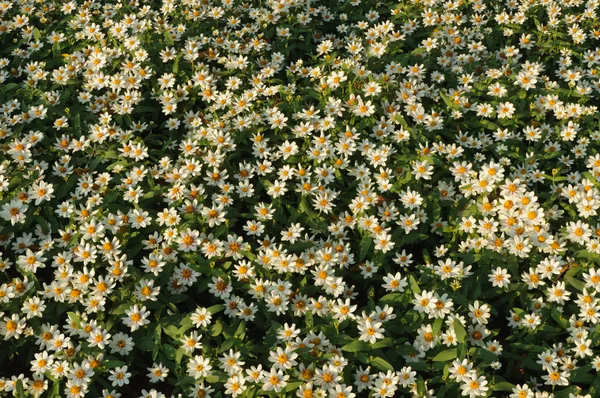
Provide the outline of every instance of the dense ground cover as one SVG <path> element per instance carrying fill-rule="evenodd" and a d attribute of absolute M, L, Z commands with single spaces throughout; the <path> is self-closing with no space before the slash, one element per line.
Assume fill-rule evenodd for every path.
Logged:
<path fill-rule="evenodd" d="M 600 304 L 599 148 L 600 32 L 597 0 L 419 1 L 226 0 L 94 1 L 3 0 L 0 11 L 0 396 L 99 397 L 336 397 L 600 397 Z"/>

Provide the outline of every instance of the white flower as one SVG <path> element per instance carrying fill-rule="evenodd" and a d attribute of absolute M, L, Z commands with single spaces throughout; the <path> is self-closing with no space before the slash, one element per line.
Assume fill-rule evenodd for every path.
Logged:
<path fill-rule="evenodd" d="M 509 102 L 499 103 L 496 109 L 498 116 L 498 118 L 511 118 L 515 112 L 515 108 L 513 104 Z"/>
<path fill-rule="evenodd" d="M 491 315 L 489 306 L 486 304 L 481 304 L 476 300 L 473 305 L 469 305 L 469 315 L 474 323 L 478 324 L 483 325 L 487 324 L 489 319 Z"/>
<path fill-rule="evenodd" d="M 0 213 L 0 215 L 5 221 L 10 221 L 12 225 L 25 222 L 25 214 L 28 208 L 27 205 L 17 198 L 15 198 L 9 202 L 4 204 Z"/>
<path fill-rule="evenodd" d="M 371 344 L 375 343 L 377 339 L 382 339 L 384 330 L 381 322 L 372 322 L 371 320 L 367 320 L 364 322 L 359 322 L 358 327 L 360 333 L 359 340 L 367 342 Z"/>
<path fill-rule="evenodd" d="M 133 339 L 125 333 L 119 332 L 112 336 L 109 346 L 111 349 L 111 353 L 117 353 L 121 355 L 126 355 L 132 350 L 134 346 Z"/>
<path fill-rule="evenodd" d="M 188 362 L 187 367 L 187 374 L 197 380 L 208 376 L 212 374 L 211 369 L 213 368 L 210 364 L 209 359 L 199 355 L 196 355 Z"/>
<path fill-rule="evenodd" d="M 388 291 L 395 292 L 403 292 L 405 287 L 408 286 L 407 278 L 402 276 L 398 271 L 395 275 L 389 274 L 383 277 L 385 283 L 381 286 Z"/>
<path fill-rule="evenodd" d="M 151 313 L 145 309 L 147 308 L 143 305 L 140 309 L 136 303 L 134 306 L 124 312 L 128 315 L 122 319 L 124 324 L 130 327 L 132 332 L 139 329 L 141 326 L 151 323 L 147 318 Z"/>
<path fill-rule="evenodd" d="M 415 294 L 415 298 L 412 302 L 414 305 L 416 310 L 427 314 L 434 310 L 436 306 L 437 300 L 434 296 L 433 292 L 424 291 Z"/>
<path fill-rule="evenodd" d="M 274 367 L 278 369 L 285 370 L 289 369 L 298 364 L 295 359 L 299 356 L 290 348 L 286 346 L 285 350 L 280 347 L 277 347 L 276 351 L 270 351 L 269 357 L 269 361 L 272 362 Z"/>
<path fill-rule="evenodd" d="M 415 179 L 419 180 L 421 179 L 430 180 L 432 175 L 433 175 L 433 166 L 429 165 L 427 161 L 421 161 L 419 162 L 415 162 L 412 167 L 415 178 Z"/>
<path fill-rule="evenodd" d="M 468 396 L 472 398 L 485 395 L 489 388 L 487 386 L 488 383 L 484 376 L 478 376 L 474 375 L 466 379 L 461 386 L 461 392 L 463 396 Z"/>
<path fill-rule="evenodd" d="M 112 382 L 112 387 L 118 386 L 122 386 L 129 383 L 129 378 L 132 374 L 127 372 L 128 366 L 124 366 L 122 367 L 117 367 L 113 370 L 109 370 L 111 375 L 107 378 Z"/>
<path fill-rule="evenodd" d="M 41 255 L 44 253 L 41 251 L 33 252 L 28 248 L 25 255 L 20 255 L 17 261 L 17 265 L 22 268 L 25 272 L 29 272 L 34 273 L 36 272 L 38 268 L 44 268 L 45 266 L 44 261 L 47 259 Z"/>
<path fill-rule="evenodd" d="M 241 352 L 235 352 L 231 349 L 228 354 L 226 354 L 218 360 L 221 362 L 221 368 L 225 370 L 228 374 L 232 375 L 237 373 L 241 371 L 243 366 L 245 362 L 240 360 L 241 356 Z"/>
<path fill-rule="evenodd" d="M 272 368 L 269 373 L 265 372 L 263 378 L 263 383 L 262 389 L 265 391 L 274 391 L 278 393 L 287 385 L 287 381 L 290 377 L 289 375 L 283 374 L 283 371 Z"/>
<path fill-rule="evenodd" d="M 30 188 L 30 193 L 35 200 L 35 205 L 38 205 L 44 201 L 51 200 L 54 196 L 53 194 L 54 190 L 53 185 L 43 181 L 33 184 Z"/>
<path fill-rule="evenodd" d="M 495 287 L 499 287 L 502 288 L 509 285 L 510 281 L 509 283 L 510 276 L 505 268 L 497 267 L 496 270 L 489 275 L 489 281 L 493 283 L 491 284 Z"/>
<path fill-rule="evenodd" d="M 154 363 L 152 367 L 150 367 L 147 369 L 149 373 L 147 375 L 149 378 L 151 383 L 162 382 L 168 374 L 169 370 L 168 368 L 161 364 Z"/>

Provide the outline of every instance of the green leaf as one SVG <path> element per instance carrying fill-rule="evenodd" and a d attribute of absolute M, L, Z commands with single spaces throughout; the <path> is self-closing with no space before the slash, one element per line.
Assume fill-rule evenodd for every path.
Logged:
<path fill-rule="evenodd" d="M 177 57 L 174 62 L 172 68 L 173 74 L 177 75 L 177 74 L 179 70 L 179 57 Z"/>
<path fill-rule="evenodd" d="M 166 355 L 167 358 L 171 360 L 175 360 L 176 356 L 177 350 L 176 348 L 168 344 L 163 344 L 161 348 L 162 352 Z"/>
<path fill-rule="evenodd" d="M 467 349 L 467 344 L 463 342 L 464 343 L 459 343 L 457 346 L 457 357 L 462 360 L 466 357 Z"/>
<path fill-rule="evenodd" d="M 416 293 L 420 293 L 421 291 L 417 282 L 413 275 L 409 275 L 409 283 L 411 291 L 416 294 Z"/>
<path fill-rule="evenodd" d="M 73 119 L 73 126 L 74 130 L 77 135 L 81 134 L 81 117 L 79 113 L 77 113 Z"/>
<path fill-rule="evenodd" d="M 314 327 L 314 319 L 311 311 L 307 311 L 305 315 L 305 322 L 306 328 L 311 329 Z"/>
<path fill-rule="evenodd" d="M 377 341 L 371 345 L 373 349 L 376 349 L 388 347 L 392 347 L 394 344 L 394 340 L 391 338 L 384 338 L 384 339 Z"/>
<path fill-rule="evenodd" d="M 56 194 L 56 198 L 58 199 L 62 199 L 66 197 L 70 193 L 72 189 L 75 185 L 78 179 L 78 177 L 76 174 L 72 174 L 65 183 L 60 185 L 60 188 L 57 189 Z"/>
<path fill-rule="evenodd" d="M 423 258 L 426 264 L 431 264 L 431 260 L 429 252 L 427 249 L 423 249 Z"/>
<path fill-rule="evenodd" d="M 403 344 L 405 345 L 398 346 L 394 349 L 397 354 L 405 356 L 408 355 L 412 354 L 417 352 L 417 351 L 412 345 L 408 344 Z"/>
<path fill-rule="evenodd" d="M 370 344 L 369 343 L 362 341 L 357 340 L 345 345 L 342 347 L 342 351 L 351 352 L 368 351 L 372 348 Z"/>
<path fill-rule="evenodd" d="M 185 353 L 185 351 L 181 348 L 179 348 L 176 353 L 175 359 L 175 363 L 179 365 L 180 364 L 183 357 Z"/>
<path fill-rule="evenodd" d="M 435 362 L 444 362 L 452 360 L 456 358 L 457 358 L 457 348 L 453 348 L 451 349 L 445 350 L 437 354 L 432 360 Z"/>
<path fill-rule="evenodd" d="M 243 319 L 238 326 L 234 334 L 234 337 L 243 339 L 244 335 L 245 336 L 246 327 L 246 323 Z"/>
<path fill-rule="evenodd" d="M 17 398 L 25 398 L 24 388 L 23 387 L 23 383 L 22 379 L 19 378 L 17 381 L 16 386 L 16 394 Z"/>
<path fill-rule="evenodd" d="M 225 382 L 227 379 L 227 375 L 223 372 L 219 372 L 221 371 L 217 372 L 214 372 L 211 376 L 207 376 L 205 379 L 208 383 Z"/>
<path fill-rule="evenodd" d="M 585 287 L 585 282 L 579 280 L 570 275 L 565 274 L 565 278 L 570 285 L 574 288 L 580 291 L 583 291 Z"/>
<path fill-rule="evenodd" d="M 564 329 L 568 329 L 570 325 L 567 319 L 563 318 L 561 312 L 559 312 L 557 308 L 553 308 L 551 312 L 551 315 L 554 320 L 558 323 L 560 327 Z"/>
<path fill-rule="evenodd" d="M 486 362 L 491 363 L 497 361 L 499 359 L 497 355 L 485 349 L 477 347 L 478 348 L 472 348 L 469 350 L 469 354 L 470 353 L 476 357 L 481 359 Z"/>
<path fill-rule="evenodd" d="M 569 386 L 554 393 L 554 398 L 569 398 L 581 391 L 579 386 Z M 594 396 L 596 395 L 591 395 Z"/>
<path fill-rule="evenodd" d="M 492 390 L 495 391 L 504 391 L 511 392 L 514 387 L 515 389 L 515 385 L 508 382 L 500 382 L 493 385 L 492 386 Z"/>
<path fill-rule="evenodd" d="M 592 369 L 592 365 L 586 365 L 572 371 L 569 380 L 576 383 L 581 383 L 590 384 L 594 382 L 595 376 L 589 373 Z"/>
<path fill-rule="evenodd" d="M 371 246 L 373 239 L 369 236 L 365 235 L 361 240 L 360 245 L 359 261 L 362 261 L 367 255 Z"/>
<path fill-rule="evenodd" d="M 499 126 L 496 124 L 488 120 L 482 120 L 481 123 L 482 126 L 490 130 L 494 130 L 495 131 L 499 129 Z"/>
<path fill-rule="evenodd" d="M 119 157 L 119 155 L 113 150 L 109 150 L 103 153 L 103 157 L 106 159 L 118 159 Z"/>
<path fill-rule="evenodd" d="M 371 361 L 371 364 L 381 370 L 386 371 L 394 371 L 394 369 L 392 365 L 381 357 L 377 357 Z"/>
<path fill-rule="evenodd" d="M 454 103 L 453 101 L 449 96 L 442 92 L 439 92 L 440 96 L 444 102 L 449 108 L 453 108 L 454 107 Z"/>
<path fill-rule="evenodd" d="M 60 384 L 58 381 L 54 381 L 52 384 L 52 389 L 49 394 L 48 397 L 49 398 L 59 398 L 60 396 Z"/>
<path fill-rule="evenodd" d="M 211 326 L 210 331 L 210 336 L 215 337 L 219 335 L 223 330 L 223 326 L 221 322 L 219 321 L 218 321 L 213 325 Z"/>
<path fill-rule="evenodd" d="M 318 213 L 313 210 L 310 206 L 308 202 L 307 197 L 303 195 L 301 198 L 300 204 L 299 206 L 299 210 L 309 216 L 309 218 L 314 219 L 318 217 Z"/>
<path fill-rule="evenodd" d="M 164 32 L 165 43 L 169 45 L 169 46 L 173 46 L 175 44 L 172 37 L 169 32 L 164 31 L 166 32 Z"/>
<path fill-rule="evenodd" d="M 177 327 L 173 324 L 163 327 L 163 330 L 167 335 L 176 340 L 178 340 L 180 337 L 179 331 Z"/>
<path fill-rule="evenodd" d="M 422 376 L 419 376 L 417 380 L 417 393 L 419 397 L 421 397 L 425 395 L 426 389 L 424 380 Z"/>
<path fill-rule="evenodd" d="M 110 312 L 113 315 L 120 315 L 125 314 L 125 311 L 129 309 L 132 305 L 129 303 L 124 303 L 126 304 L 122 304 L 117 307 Z"/>
<path fill-rule="evenodd" d="M 208 308 L 207 307 L 207 312 L 211 313 L 213 315 L 225 309 L 225 306 L 221 304 L 216 304 L 218 305 L 214 305 Z"/>
<path fill-rule="evenodd" d="M 60 54 L 61 48 L 60 43 L 56 42 L 52 44 L 52 53 L 55 58 L 59 58 L 61 54 L 61 52 Z"/>
<path fill-rule="evenodd" d="M 380 304 L 386 304 L 384 303 L 392 304 L 390 305 L 395 304 L 404 303 L 406 299 L 405 300 L 405 295 L 400 293 L 389 293 L 382 297 L 379 301 Z"/>
<path fill-rule="evenodd" d="M 442 323 L 443 323 L 443 319 L 441 318 L 437 318 L 439 319 L 436 319 L 432 327 L 432 333 L 434 336 L 438 335 L 441 329 Z"/>
<path fill-rule="evenodd" d="M 80 329 L 81 327 L 81 323 L 80 318 L 76 313 L 72 312 L 67 312 L 68 317 L 70 318 L 72 322 L 74 322 L 77 328 Z"/>
<path fill-rule="evenodd" d="M 102 361 L 102 365 L 109 369 L 124 366 L 125 364 L 126 363 L 120 360 L 111 360 L 103 362 Z"/>
<path fill-rule="evenodd" d="M 287 393 L 294 391 L 299 388 L 302 384 L 305 384 L 302 382 L 292 382 L 287 384 L 284 391 Z"/>
<path fill-rule="evenodd" d="M 430 236 L 426 234 L 412 232 L 402 237 L 404 238 L 399 240 L 398 244 L 400 247 L 405 245 L 409 245 L 416 242 L 426 240 Z"/>
<path fill-rule="evenodd" d="M 461 322 L 457 319 L 455 319 L 453 323 L 454 331 L 456 335 L 458 342 L 464 342 L 467 336 L 467 333 L 464 327 Z"/>

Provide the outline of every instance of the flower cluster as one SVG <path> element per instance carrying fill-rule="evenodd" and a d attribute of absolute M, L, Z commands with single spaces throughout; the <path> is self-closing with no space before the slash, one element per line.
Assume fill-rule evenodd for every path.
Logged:
<path fill-rule="evenodd" d="M 592 397 L 600 395 L 600 144 L 597 102 L 600 96 L 599 0 L 415 0 L 411 1 L 223 0 L 0 1 L 0 396 L 35 397 L 336 397 Z"/>

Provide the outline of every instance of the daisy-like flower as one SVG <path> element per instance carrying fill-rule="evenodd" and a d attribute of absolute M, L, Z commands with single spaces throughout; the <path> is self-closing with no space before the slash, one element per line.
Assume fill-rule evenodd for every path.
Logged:
<path fill-rule="evenodd" d="M 44 262 L 47 258 L 43 257 L 43 252 L 41 251 L 34 252 L 27 248 L 26 254 L 19 257 L 16 264 L 26 272 L 35 273 L 38 268 L 45 268 Z"/>
<path fill-rule="evenodd" d="M 487 386 L 488 383 L 484 376 L 473 376 L 466 378 L 461 386 L 461 392 L 463 396 L 468 396 L 472 398 L 480 396 L 484 396 L 489 389 Z"/>
<path fill-rule="evenodd" d="M 287 347 L 283 350 L 281 347 L 277 347 L 276 351 L 270 351 L 269 357 L 269 361 L 273 363 L 273 367 L 284 371 L 293 367 L 297 365 L 297 361 L 295 359 L 299 356 L 291 348 Z"/>
<path fill-rule="evenodd" d="M 407 278 L 402 276 L 399 272 L 394 275 L 390 274 L 383 277 L 383 281 L 386 282 L 381 286 L 388 291 L 395 292 L 403 292 L 408 285 Z"/>
<path fill-rule="evenodd" d="M 132 373 L 127 372 L 128 368 L 126 365 L 121 367 L 117 367 L 113 370 L 110 370 L 110 375 L 108 378 L 112 383 L 113 387 L 119 386 L 120 387 L 126 384 L 129 384 L 129 379 Z"/>
<path fill-rule="evenodd" d="M 26 213 L 28 206 L 20 200 L 16 198 L 2 205 L 2 212 L 1 210 L 0 215 L 5 221 L 10 221 L 12 225 L 25 222 Z"/>
<path fill-rule="evenodd" d="M 10 318 L 5 316 L 0 322 L 0 333 L 4 338 L 4 340 L 9 340 L 11 337 L 16 339 L 22 334 L 25 329 L 26 324 L 23 318 L 22 320 L 18 314 L 12 314 Z"/>
<path fill-rule="evenodd" d="M 416 310 L 423 313 L 428 314 L 433 310 L 434 310 L 437 302 L 437 298 L 435 298 L 433 292 L 429 292 L 424 290 L 420 293 L 416 293 L 414 298 L 412 302 L 414 305 Z"/>
<path fill-rule="evenodd" d="M 566 289 L 566 285 L 564 281 L 559 281 L 547 289 L 548 301 L 551 302 L 555 302 L 562 305 L 570 299 L 571 292 Z"/>
<path fill-rule="evenodd" d="M 507 270 L 498 266 L 495 271 L 494 271 L 488 276 L 489 280 L 492 284 L 492 286 L 502 288 L 509 285 L 510 281 L 510 276 Z"/>
<path fill-rule="evenodd" d="M 124 312 L 127 316 L 122 319 L 123 323 L 130 328 L 132 332 L 137 330 L 141 327 L 151 322 L 147 319 L 150 314 L 146 309 L 145 305 L 140 308 L 135 304 Z"/>
<path fill-rule="evenodd" d="M 290 377 L 289 375 L 285 374 L 280 370 L 273 368 L 268 372 L 265 372 L 262 380 L 263 384 L 262 389 L 265 391 L 272 391 L 279 392 L 288 385 L 287 381 Z"/>
<path fill-rule="evenodd" d="M 53 194 L 54 190 L 53 185 L 47 183 L 43 181 L 38 182 L 40 183 L 36 183 L 31 186 L 30 191 L 31 196 L 35 199 L 35 205 L 38 205 L 45 201 L 51 200 L 54 196 Z"/>
<path fill-rule="evenodd" d="M 205 308 L 199 307 L 201 308 L 198 308 L 192 313 L 191 318 L 193 325 L 198 328 L 203 327 L 207 327 L 211 322 L 212 316 L 210 312 L 208 312 L 206 308 Z"/>
<path fill-rule="evenodd" d="M 199 235 L 200 235 L 199 231 L 188 228 L 186 231 L 182 231 L 179 238 L 176 240 L 179 245 L 181 250 L 185 252 L 196 251 L 200 243 Z"/>
<path fill-rule="evenodd" d="M 152 366 L 147 369 L 149 373 L 147 375 L 151 383 L 162 382 L 167 376 L 169 372 L 169 369 L 162 364 L 160 363 L 154 363 Z"/>
<path fill-rule="evenodd" d="M 353 113 L 357 116 L 362 117 L 366 117 L 370 116 L 374 113 L 375 109 L 375 106 L 370 102 L 372 101 L 363 102 L 363 100 L 359 97 L 357 105 L 352 109 Z"/>
<path fill-rule="evenodd" d="M 514 115 L 515 109 L 514 105 L 510 102 L 506 102 L 498 104 L 496 110 L 498 118 L 510 118 Z"/>
<path fill-rule="evenodd" d="M 40 374 L 40 375 L 44 373 L 51 368 L 54 361 L 54 356 L 45 351 L 34 354 L 35 359 L 31 361 L 31 371 L 35 374 Z"/>
<path fill-rule="evenodd" d="M 568 239 L 576 243 L 584 243 L 590 238 L 591 234 L 591 230 L 588 224 L 579 220 L 575 222 L 570 222 L 567 227 Z"/>
<path fill-rule="evenodd" d="M 418 180 L 422 179 L 426 180 L 430 180 L 433 173 L 434 167 L 426 161 L 421 161 L 419 162 L 415 162 L 412 167 L 414 176 Z"/>
<path fill-rule="evenodd" d="M 583 278 L 585 282 L 585 288 L 593 288 L 596 292 L 600 291 L 600 275 L 595 268 L 590 268 L 588 271 L 583 273 Z"/>
<path fill-rule="evenodd" d="M 203 337 L 196 332 L 197 331 L 193 331 L 190 335 L 185 335 L 181 338 L 182 348 L 188 355 L 194 352 L 194 351 L 202 348 L 201 337 Z"/>
<path fill-rule="evenodd" d="M 338 299 L 336 303 L 332 306 L 333 318 L 337 319 L 341 322 L 348 318 L 353 318 L 354 316 L 353 312 L 357 309 L 357 305 L 352 305 L 349 298 L 345 300 Z"/>
<path fill-rule="evenodd" d="M 126 355 L 132 350 L 134 346 L 133 339 L 125 333 L 119 332 L 112 336 L 112 338 L 109 344 L 110 349 L 112 354 L 117 353 L 121 355 Z"/>
<path fill-rule="evenodd" d="M 187 367 L 187 374 L 197 380 L 208 376 L 212 374 L 210 362 L 209 359 L 204 357 L 200 355 L 196 355 L 188 362 Z"/>
<path fill-rule="evenodd" d="M 381 322 L 372 322 L 371 320 L 367 320 L 364 322 L 358 322 L 358 328 L 360 333 L 359 340 L 367 342 L 371 344 L 375 343 L 378 339 L 382 339 L 384 330 Z"/>
<path fill-rule="evenodd" d="M 478 300 L 476 300 L 473 305 L 469 305 L 469 315 L 474 323 L 478 324 L 483 325 L 487 324 L 489 319 L 491 315 L 489 306 L 486 304 L 480 304 Z"/>
<path fill-rule="evenodd" d="M 591 347 L 592 341 L 591 339 L 575 339 L 573 342 L 575 347 L 571 348 L 571 349 L 576 357 L 584 358 L 588 356 L 592 356 L 593 352 L 590 347 Z"/>
<path fill-rule="evenodd" d="M 568 377 L 571 375 L 568 371 L 558 370 L 552 370 L 546 375 L 541 378 L 545 380 L 545 384 L 553 386 L 565 386 L 569 385 Z"/>
<path fill-rule="evenodd" d="M 231 394 L 234 398 L 244 393 L 247 388 L 245 385 L 246 379 L 242 376 L 237 374 L 230 376 L 224 386 L 226 389 L 224 394 Z"/>
<path fill-rule="evenodd" d="M 88 338 L 89 345 L 92 347 L 99 347 L 100 349 L 104 348 L 108 341 L 111 336 L 105 329 L 98 328 L 91 332 Z"/>
<path fill-rule="evenodd" d="M 229 353 L 218 359 L 221 363 L 221 368 L 225 370 L 228 374 L 232 375 L 240 372 L 245 362 L 240 360 L 241 356 L 241 352 L 235 352 L 232 350 L 230 350 Z"/>
<path fill-rule="evenodd" d="M 418 225 L 420 224 L 420 221 L 415 214 L 409 214 L 411 215 L 405 214 L 407 215 L 402 215 L 398 221 L 398 224 L 403 228 L 405 233 L 408 234 L 412 231 L 418 229 Z"/>

